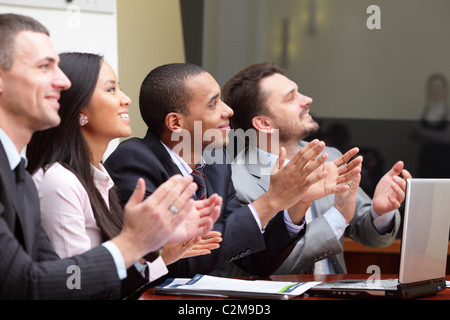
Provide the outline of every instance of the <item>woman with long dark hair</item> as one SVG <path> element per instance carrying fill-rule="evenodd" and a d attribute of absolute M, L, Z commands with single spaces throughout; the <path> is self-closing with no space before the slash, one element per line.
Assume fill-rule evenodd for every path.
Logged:
<path fill-rule="evenodd" d="M 63 53 L 61 57 L 60 67 L 72 83 L 71 89 L 61 92 L 59 113 L 62 121 L 59 126 L 35 134 L 27 148 L 28 170 L 32 174 L 38 190 L 41 204 L 42 223 L 56 251 L 61 257 L 70 256 L 81 253 L 117 235 L 122 228 L 123 210 L 114 189 L 114 184 L 102 164 L 102 158 L 111 140 L 122 137 L 128 137 L 131 133 L 128 110 L 131 100 L 120 90 L 117 78 L 112 68 L 99 55 L 84 53 Z M 168 271 L 164 266 L 184 257 L 209 253 L 211 249 L 217 249 L 221 234 L 211 233 L 203 239 L 196 238 L 186 243 L 164 247 L 162 257 L 152 262 L 151 281 Z"/>

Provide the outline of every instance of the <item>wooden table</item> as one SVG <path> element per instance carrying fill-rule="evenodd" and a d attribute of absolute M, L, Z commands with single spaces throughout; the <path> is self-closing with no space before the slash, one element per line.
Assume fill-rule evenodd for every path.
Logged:
<path fill-rule="evenodd" d="M 383 248 L 373 248 L 367 247 L 346 237 L 344 240 L 344 245 L 345 251 L 344 256 L 347 268 L 347 272 L 351 274 L 359 274 L 367 272 L 367 267 L 371 265 L 375 265 L 379 266 L 382 273 L 391 274 L 399 273 L 401 244 L 401 239 L 395 239 L 389 247 Z M 450 274 L 450 240 L 448 246 L 448 256 L 447 261 L 446 274 Z"/>
<path fill-rule="evenodd" d="M 370 276 L 367 274 L 349 274 L 345 275 L 274 275 L 269 278 L 258 278 L 254 277 L 246 278 L 241 278 L 239 279 L 260 280 L 269 280 L 280 281 L 297 282 L 318 281 L 325 282 L 346 279 L 366 279 Z M 153 293 L 153 289 L 148 289 L 141 297 L 142 300 L 221 300 L 228 301 L 233 299 L 215 297 L 195 296 L 189 296 L 185 295 L 181 296 L 159 295 Z M 447 289 L 433 296 L 421 298 L 415 300 L 450 300 L 450 288 Z M 339 300 L 336 298 L 330 298 L 314 296 L 302 295 L 293 299 L 294 300 Z M 393 278 L 397 278 L 397 275 L 382 275 L 381 279 Z M 446 280 L 450 282 L 450 276 L 446 276 Z"/>

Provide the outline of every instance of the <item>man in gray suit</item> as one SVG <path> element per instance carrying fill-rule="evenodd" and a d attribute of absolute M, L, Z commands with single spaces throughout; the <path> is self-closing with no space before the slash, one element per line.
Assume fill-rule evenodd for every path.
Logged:
<path fill-rule="evenodd" d="M 115 299 L 126 296 L 146 283 L 146 278 L 136 271 L 133 264 L 144 258 L 150 258 L 147 253 L 156 253 L 167 241 L 182 242 L 208 232 L 218 217 L 221 205 L 212 206 L 200 214 L 196 210 L 191 198 L 197 187 L 192 179 L 175 176 L 144 201 L 145 184 L 142 179 L 138 181 L 136 189 L 126 206 L 123 231 L 111 240 L 83 254 L 61 260 L 53 249 L 40 223 L 39 197 L 31 176 L 24 169 L 24 162 L 20 154 L 35 131 L 42 130 L 58 125 L 61 120 L 58 113 L 60 92 L 69 88 L 71 83 L 58 66 L 59 58 L 50 40 L 48 30 L 32 18 L 13 14 L 0 14 L 0 233 L 0 299 Z M 176 206 L 178 213 L 171 212 L 171 206 Z"/>
<path fill-rule="evenodd" d="M 263 63 L 250 66 L 239 72 L 226 83 L 223 89 L 223 99 L 234 111 L 234 117 L 230 119 L 234 129 L 256 130 L 257 138 L 255 143 L 251 143 L 238 154 L 232 166 L 233 180 L 238 196 L 243 203 L 251 201 L 266 190 L 270 179 L 270 169 L 275 165 L 279 147 L 272 148 L 274 134 L 278 134 L 280 147 L 285 148 L 287 160 L 306 144 L 304 139 L 317 131 L 319 127 L 309 114 L 309 109 L 312 99 L 298 92 L 298 85 L 283 75 L 283 70 L 274 64 Z M 332 195 L 311 202 L 307 215 L 311 215 L 305 236 L 296 246 L 289 256 L 275 273 L 280 274 L 323 273 L 347 273 L 343 255 L 343 242 L 344 234 L 369 247 L 385 247 L 391 244 L 397 234 L 401 220 L 398 209 L 405 196 L 406 179 L 412 176 L 403 168 L 403 164 L 400 160 L 378 183 L 372 200 L 361 188 L 354 188 L 360 182 L 355 179 L 353 188 L 346 194 Z M 343 156 L 337 149 L 326 147 L 329 158 L 326 164 L 329 171 L 338 170 L 341 165 L 347 161 L 349 154 L 355 154 L 354 148 Z"/>

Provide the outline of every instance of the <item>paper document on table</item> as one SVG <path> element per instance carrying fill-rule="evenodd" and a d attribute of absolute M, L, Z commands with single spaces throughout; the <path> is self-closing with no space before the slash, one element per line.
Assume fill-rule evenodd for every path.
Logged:
<path fill-rule="evenodd" d="M 277 299 L 286 300 L 302 294 L 306 291 L 321 282 L 306 282 L 302 283 L 296 282 L 290 282 L 263 280 L 245 280 L 217 277 L 205 275 L 197 275 L 191 279 L 185 278 L 169 278 L 159 286 L 155 287 L 155 293 L 161 294 L 178 295 L 196 295 L 222 297 L 247 298 L 268 299 Z"/>

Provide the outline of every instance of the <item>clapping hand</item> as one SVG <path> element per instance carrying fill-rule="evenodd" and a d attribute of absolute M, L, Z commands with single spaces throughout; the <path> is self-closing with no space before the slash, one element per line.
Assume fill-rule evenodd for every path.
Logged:
<path fill-rule="evenodd" d="M 321 169 L 327 172 L 327 175 L 322 179 L 311 185 L 308 191 L 302 199 L 303 202 L 308 202 L 317 200 L 331 194 L 337 194 L 345 192 L 349 190 L 349 182 L 353 181 L 354 177 L 361 173 L 362 164 L 363 158 L 359 156 L 349 162 L 349 160 L 359 152 L 359 148 L 353 148 L 347 152 L 336 160 L 327 162 L 323 164 Z"/>
<path fill-rule="evenodd" d="M 164 246 L 163 250 L 161 255 L 166 265 L 172 264 L 178 260 L 184 258 L 192 257 L 209 254 L 211 253 L 211 250 L 218 249 L 222 240 L 220 232 L 212 231 L 203 236 L 198 237 L 182 243 L 172 244 L 168 244 Z"/>
<path fill-rule="evenodd" d="M 404 167 L 404 163 L 402 161 L 398 161 L 389 172 L 384 175 L 375 188 L 373 199 L 373 207 L 376 214 L 381 215 L 392 211 L 398 209 L 405 198 L 406 188 L 406 180 L 413 177 L 411 175 Z M 402 174 L 403 178 L 398 175 Z"/>

